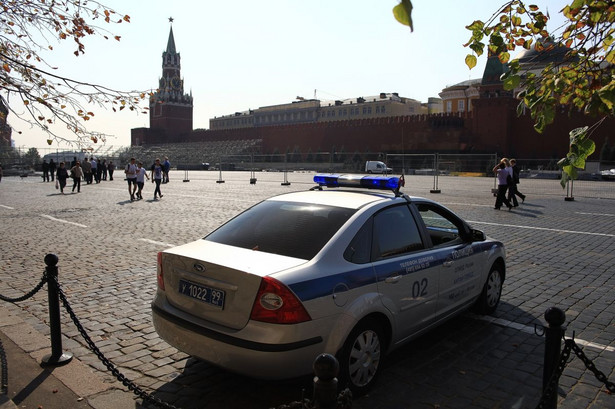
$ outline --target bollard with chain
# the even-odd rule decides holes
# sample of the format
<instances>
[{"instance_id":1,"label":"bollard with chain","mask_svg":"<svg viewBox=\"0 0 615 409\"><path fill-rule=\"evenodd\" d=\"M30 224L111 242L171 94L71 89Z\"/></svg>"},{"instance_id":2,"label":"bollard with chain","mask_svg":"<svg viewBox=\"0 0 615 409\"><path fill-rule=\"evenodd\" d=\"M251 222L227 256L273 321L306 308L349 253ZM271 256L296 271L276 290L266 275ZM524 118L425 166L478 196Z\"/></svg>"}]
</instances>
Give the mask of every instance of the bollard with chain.
<instances>
[{"instance_id":1,"label":"bollard with chain","mask_svg":"<svg viewBox=\"0 0 615 409\"><path fill-rule=\"evenodd\" d=\"M545 350L543 376L543 392L546 392L550 382L554 385L547 397L544 408L549 409L556 409L558 396L557 391L557 379L552 381L552 376L560 376L556 372L561 352L561 341L563 338L565 330L564 324L566 319L565 313L562 310L555 307L549 307L546 311L544 315L549 327L545 327Z\"/></svg>"},{"instance_id":2,"label":"bollard with chain","mask_svg":"<svg viewBox=\"0 0 615 409\"><path fill-rule=\"evenodd\" d=\"M73 355L62 351L61 327L60 318L59 290L58 285L58 270L57 266L58 258L55 254L47 254L44 259L46 266L50 325L50 332L52 353L43 357L40 365L47 366L58 366L66 364L72 360Z\"/></svg>"},{"instance_id":3,"label":"bollard with chain","mask_svg":"<svg viewBox=\"0 0 615 409\"><path fill-rule=\"evenodd\" d=\"M314 408L331 409L336 408L337 404L337 387L338 381L336 377L339 371L339 364L336 358L332 354L321 353L314 362L313 367L315 375L313 383L313 390Z\"/></svg>"}]
</instances>

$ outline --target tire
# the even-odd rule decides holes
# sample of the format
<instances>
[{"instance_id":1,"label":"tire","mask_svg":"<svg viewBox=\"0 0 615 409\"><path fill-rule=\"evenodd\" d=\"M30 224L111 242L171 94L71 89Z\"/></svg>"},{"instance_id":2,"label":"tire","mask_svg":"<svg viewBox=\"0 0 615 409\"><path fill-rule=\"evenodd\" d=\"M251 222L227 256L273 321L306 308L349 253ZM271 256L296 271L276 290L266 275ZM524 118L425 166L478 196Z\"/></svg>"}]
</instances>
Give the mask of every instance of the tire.
<instances>
[{"instance_id":1,"label":"tire","mask_svg":"<svg viewBox=\"0 0 615 409\"><path fill-rule=\"evenodd\" d=\"M358 324L349 335L342 349L338 355L340 366L340 379L342 387L348 387L355 395L359 396L364 394L371 388L380 372L383 360L386 350L386 346L382 328L375 320L368 320Z\"/></svg>"},{"instance_id":2,"label":"tire","mask_svg":"<svg viewBox=\"0 0 615 409\"><path fill-rule=\"evenodd\" d=\"M481 294L477 302L477 312L484 315L492 314L497 309L501 296L503 280L503 274L499 265L494 265L489 272L487 279L485 283Z\"/></svg>"}]
</instances>

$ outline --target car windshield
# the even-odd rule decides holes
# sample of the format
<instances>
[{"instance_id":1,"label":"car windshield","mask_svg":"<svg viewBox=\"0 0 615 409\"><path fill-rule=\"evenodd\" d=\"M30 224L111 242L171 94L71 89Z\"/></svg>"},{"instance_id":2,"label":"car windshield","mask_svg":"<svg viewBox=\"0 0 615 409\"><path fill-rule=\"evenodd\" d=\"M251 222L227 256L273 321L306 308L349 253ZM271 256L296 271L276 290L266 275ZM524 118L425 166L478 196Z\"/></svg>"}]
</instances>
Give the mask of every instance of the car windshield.
<instances>
[{"instance_id":1,"label":"car windshield","mask_svg":"<svg viewBox=\"0 0 615 409\"><path fill-rule=\"evenodd\" d=\"M315 256L356 210L318 204L289 202L272 200L262 202L239 215L204 238L206 240L238 247L309 260Z\"/></svg>"}]
</instances>

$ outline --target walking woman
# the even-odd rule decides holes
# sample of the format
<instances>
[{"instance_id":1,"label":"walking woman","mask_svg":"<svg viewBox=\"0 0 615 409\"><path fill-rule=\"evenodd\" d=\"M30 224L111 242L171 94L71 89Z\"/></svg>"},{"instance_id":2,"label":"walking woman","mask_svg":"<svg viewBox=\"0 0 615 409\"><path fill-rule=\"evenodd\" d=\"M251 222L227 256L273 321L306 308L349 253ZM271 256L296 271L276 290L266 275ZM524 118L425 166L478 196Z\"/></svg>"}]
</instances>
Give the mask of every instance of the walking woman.
<instances>
[{"instance_id":1,"label":"walking woman","mask_svg":"<svg viewBox=\"0 0 615 409\"><path fill-rule=\"evenodd\" d=\"M71 168L71 177L73 178L73 182L72 193L74 193L76 187L79 194L80 190L80 186L81 180L84 176L83 170L81 167L80 161L76 161L75 167Z\"/></svg>"},{"instance_id":2,"label":"walking woman","mask_svg":"<svg viewBox=\"0 0 615 409\"><path fill-rule=\"evenodd\" d=\"M156 186L154 193L154 200L157 200L156 196L158 193L159 199L163 197L160 190L160 185L162 181L163 173L163 168L160 162L160 159L157 158L151 168L151 175L152 183L155 182Z\"/></svg>"},{"instance_id":3,"label":"walking woman","mask_svg":"<svg viewBox=\"0 0 615 409\"><path fill-rule=\"evenodd\" d=\"M57 170L56 176L58 183L59 181L59 186L61 193L61 194L65 194L63 190L66 185L67 180L69 176L64 162L60 162L59 167Z\"/></svg>"}]
</instances>

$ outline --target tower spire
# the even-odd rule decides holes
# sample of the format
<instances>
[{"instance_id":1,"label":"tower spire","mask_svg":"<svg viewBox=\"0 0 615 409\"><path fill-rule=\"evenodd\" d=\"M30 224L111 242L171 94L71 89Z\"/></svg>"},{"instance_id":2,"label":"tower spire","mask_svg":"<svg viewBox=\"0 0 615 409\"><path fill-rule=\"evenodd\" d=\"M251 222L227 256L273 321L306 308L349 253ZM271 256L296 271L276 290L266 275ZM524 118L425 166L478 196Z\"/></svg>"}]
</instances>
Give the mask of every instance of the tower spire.
<instances>
[{"instance_id":1,"label":"tower spire","mask_svg":"<svg viewBox=\"0 0 615 409\"><path fill-rule=\"evenodd\" d=\"M172 53L172 54L176 53L174 38L173 34L172 25L174 19L171 17L169 17L170 26L170 30L166 51L168 53Z\"/></svg>"}]
</instances>

